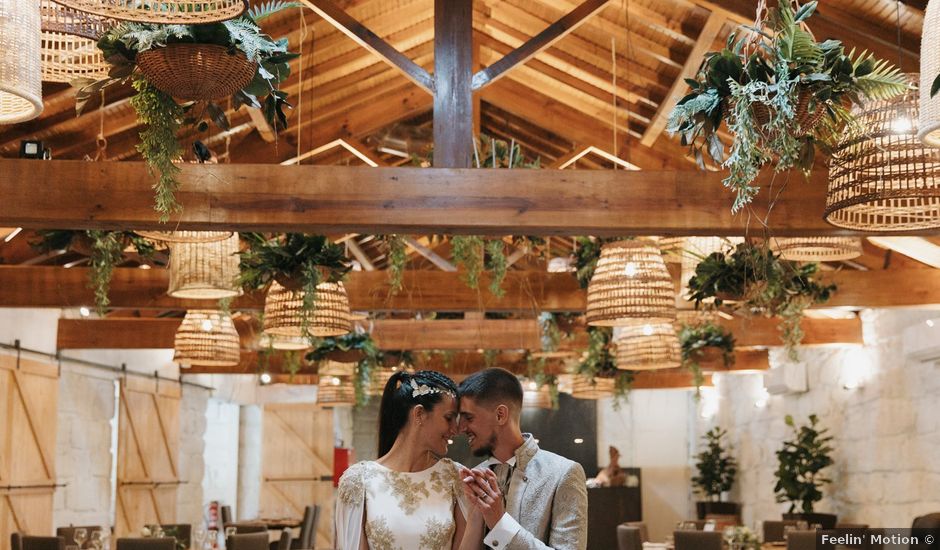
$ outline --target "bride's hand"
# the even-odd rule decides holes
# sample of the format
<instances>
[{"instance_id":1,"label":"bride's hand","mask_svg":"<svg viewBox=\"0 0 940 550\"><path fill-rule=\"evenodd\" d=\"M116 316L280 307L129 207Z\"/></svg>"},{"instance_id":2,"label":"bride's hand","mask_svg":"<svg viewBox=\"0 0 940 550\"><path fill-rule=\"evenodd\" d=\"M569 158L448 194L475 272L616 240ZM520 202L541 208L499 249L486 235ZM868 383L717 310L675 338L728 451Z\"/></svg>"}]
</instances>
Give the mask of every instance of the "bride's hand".
<instances>
[{"instance_id":1,"label":"bride's hand","mask_svg":"<svg viewBox=\"0 0 940 550\"><path fill-rule=\"evenodd\" d=\"M502 494L498 487L497 478L491 470L471 470L472 477L463 477L465 494L476 509L480 511L487 526L492 529L505 513L505 508Z\"/></svg>"}]
</instances>

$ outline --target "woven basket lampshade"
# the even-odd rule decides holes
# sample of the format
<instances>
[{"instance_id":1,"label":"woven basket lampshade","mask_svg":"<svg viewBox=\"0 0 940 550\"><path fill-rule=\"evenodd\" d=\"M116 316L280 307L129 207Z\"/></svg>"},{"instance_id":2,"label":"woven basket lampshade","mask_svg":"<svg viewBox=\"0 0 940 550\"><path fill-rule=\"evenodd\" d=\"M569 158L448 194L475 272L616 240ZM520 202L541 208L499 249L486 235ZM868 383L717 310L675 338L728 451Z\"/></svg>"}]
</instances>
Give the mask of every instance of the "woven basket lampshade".
<instances>
[{"instance_id":1,"label":"woven basket lampshade","mask_svg":"<svg viewBox=\"0 0 940 550\"><path fill-rule=\"evenodd\" d=\"M595 400L614 396L615 392L615 378L591 378L579 375L574 375L571 396L578 399L590 399Z\"/></svg>"},{"instance_id":2,"label":"woven basket lampshade","mask_svg":"<svg viewBox=\"0 0 940 550\"><path fill-rule=\"evenodd\" d=\"M221 241L231 238L234 233L229 231L153 231L135 230L134 232L143 237L156 241L173 244L176 243L205 243Z\"/></svg>"},{"instance_id":3,"label":"woven basket lampshade","mask_svg":"<svg viewBox=\"0 0 940 550\"><path fill-rule=\"evenodd\" d=\"M536 390L525 389L523 396L523 408L553 409L549 386L545 385Z\"/></svg>"},{"instance_id":4,"label":"woven basket lampshade","mask_svg":"<svg viewBox=\"0 0 940 550\"><path fill-rule=\"evenodd\" d=\"M351 378L355 373L356 367L356 363L341 362L337 361L327 360L319 363L317 371L320 376L331 376L343 378Z\"/></svg>"},{"instance_id":5,"label":"woven basket lampshade","mask_svg":"<svg viewBox=\"0 0 940 550\"><path fill-rule=\"evenodd\" d=\"M345 334L351 331L350 313L347 293L342 283L333 283L325 282L318 285L313 309L308 316L308 330L311 335L318 337L337 336ZM275 281L269 290L265 302L263 330L266 334L299 338L303 337L302 322L303 291L290 291Z\"/></svg>"},{"instance_id":6,"label":"woven basket lampshade","mask_svg":"<svg viewBox=\"0 0 940 550\"><path fill-rule=\"evenodd\" d=\"M586 319L590 326L622 326L641 323L673 322L676 314L675 293L672 280L658 247L649 241L637 240L633 241L620 241L604 244L593 276L588 286Z\"/></svg>"},{"instance_id":7,"label":"woven basket lampshade","mask_svg":"<svg viewBox=\"0 0 940 550\"><path fill-rule=\"evenodd\" d=\"M239 263L238 250L239 242L237 234L232 234L229 238L220 241L208 242L179 242L172 246L169 264L170 282L168 295L177 298L216 300L238 296L242 292L236 282L239 272Z\"/></svg>"},{"instance_id":8,"label":"woven basket lampshade","mask_svg":"<svg viewBox=\"0 0 940 550\"><path fill-rule=\"evenodd\" d=\"M321 377L318 386L317 403L322 406L329 407L351 405L355 405L355 389L350 379L348 379L332 376Z\"/></svg>"},{"instance_id":9,"label":"woven basket lampshade","mask_svg":"<svg viewBox=\"0 0 940 550\"><path fill-rule=\"evenodd\" d=\"M98 80L108 77L110 66L97 46L97 40L111 25L111 20L82 12L61 5L49 0L41 0L42 58L42 80L68 83L78 77Z\"/></svg>"},{"instance_id":10,"label":"woven basket lampshade","mask_svg":"<svg viewBox=\"0 0 940 550\"><path fill-rule=\"evenodd\" d=\"M366 389L366 394L370 396L381 396L384 392L385 387L391 377L398 370L391 368L380 368L374 370L372 374L372 378L370 383Z\"/></svg>"},{"instance_id":11,"label":"woven basket lampshade","mask_svg":"<svg viewBox=\"0 0 940 550\"><path fill-rule=\"evenodd\" d=\"M682 258L685 241L685 237L657 237L657 243L660 250L663 255L664 259L667 263L680 263Z\"/></svg>"},{"instance_id":12,"label":"woven basket lampshade","mask_svg":"<svg viewBox=\"0 0 940 550\"><path fill-rule=\"evenodd\" d=\"M927 4L924 16L922 31L920 59L920 76L919 91L920 109L918 138L925 144L934 147L940 147L940 93L931 98L930 93L933 81L940 72L940 2L933 0Z\"/></svg>"},{"instance_id":13,"label":"woven basket lampshade","mask_svg":"<svg viewBox=\"0 0 940 550\"><path fill-rule=\"evenodd\" d=\"M136 55L136 62L139 69L156 88L178 99L189 101L217 100L227 98L250 83L257 69L257 64L250 60L240 51L233 52L223 46L207 44L176 43L142 52Z\"/></svg>"},{"instance_id":14,"label":"woven basket lampshade","mask_svg":"<svg viewBox=\"0 0 940 550\"><path fill-rule=\"evenodd\" d=\"M862 243L861 238L853 237L792 237L788 238L771 238L771 247L774 252L780 254L783 259L794 261L801 261L814 262L850 260L856 258L862 254Z\"/></svg>"},{"instance_id":15,"label":"woven basket lampshade","mask_svg":"<svg viewBox=\"0 0 940 550\"><path fill-rule=\"evenodd\" d=\"M39 3L35 0L3 0L0 4L0 124L12 124L29 120L39 116L43 109L42 97L41 14Z\"/></svg>"},{"instance_id":16,"label":"woven basket lampshade","mask_svg":"<svg viewBox=\"0 0 940 550\"><path fill-rule=\"evenodd\" d=\"M104 17L146 23L196 25L224 21L241 15L247 8L246 0L76 0L55 0L59 3L77 10Z\"/></svg>"},{"instance_id":17,"label":"woven basket lampshade","mask_svg":"<svg viewBox=\"0 0 940 550\"><path fill-rule=\"evenodd\" d=\"M308 349L313 347L308 339L300 337L294 337L266 334L262 334L259 340L259 345L261 349L269 348L285 351L299 351Z\"/></svg>"},{"instance_id":18,"label":"woven basket lampshade","mask_svg":"<svg viewBox=\"0 0 940 550\"><path fill-rule=\"evenodd\" d=\"M681 366L681 352L680 345L674 324L662 324L631 326L620 329L619 337L615 340L616 348L616 360L617 368L623 370L651 370L673 368Z\"/></svg>"},{"instance_id":19,"label":"woven basket lampshade","mask_svg":"<svg viewBox=\"0 0 940 550\"><path fill-rule=\"evenodd\" d=\"M831 157L825 219L834 226L865 231L894 231L927 229L940 227L940 149L925 147L917 137L917 126L919 105L918 92L914 90L891 100L883 101L870 101L852 111L864 131L860 136L847 135ZM904 116L909 122L902 131L895 123ZM908 75L912 82L916 84L916 75Z\"/></svg>"},{"instance_id":20,"label":"woven basket lampshade","mask_svg":"<svg viewBox=\"0 0 940 550\"><path fill-rule=\"evenodd\" d=\"M240 340L231 317L223 312L214 310L190 310L186 314L175 336L174 351L174 360L184 367L199 366L234 366L240 363Z\"/></svg>"}]
</instances>

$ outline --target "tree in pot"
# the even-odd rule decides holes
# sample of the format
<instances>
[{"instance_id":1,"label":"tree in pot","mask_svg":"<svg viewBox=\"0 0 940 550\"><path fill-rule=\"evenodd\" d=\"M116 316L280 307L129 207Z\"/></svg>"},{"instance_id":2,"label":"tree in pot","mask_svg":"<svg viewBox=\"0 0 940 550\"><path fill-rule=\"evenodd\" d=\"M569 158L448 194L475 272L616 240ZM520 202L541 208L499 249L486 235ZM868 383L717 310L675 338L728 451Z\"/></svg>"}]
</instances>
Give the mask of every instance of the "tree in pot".
<instances>
[{"instance_id":1,"label":"tree in pot","mask_svg":"<svg viewBox=\"0 0 940 550\"><path fill-rule=\"evenodd\" d=\"M820 420L812 413L809 417L809 424L797 427L791 414L785 417L785 423L793 429L793 439L784 441L781 449L776 452L778 460L778 468L775 475L777 482L774 488L777 503L790 503L789 512L783 515L784 519L796 519L805 520L811 524L820 524L823 528L830 529L834 528L837 517L831 514L814 513L814 504L823 498L822 487L832 481L821 472L834 463L830 455L833 450L830 443L834 437L827 435L828 429L817 426Z\"/></svg>"},{"instance_id":2,"label":"tree in pot","mask_svg":"<svg viewBox=\"0 0 940 550\"><path fill-rule=\"evenodd\" d=\"M692 483L698 493L705 497L706 501L700 501L696 503L697 514L699 519L705 519L707 514L720 514L735 515L739 514L739 504L732 502L722 502L722 494L730 490L734 483L737 472L737 463L735 459L730 453L730 449L725 447L722 440L728 432L716 426L704 434L703 439L706 447L696 455L696 466L698 474L692 477Z\"/></svg>"}]
</instances>

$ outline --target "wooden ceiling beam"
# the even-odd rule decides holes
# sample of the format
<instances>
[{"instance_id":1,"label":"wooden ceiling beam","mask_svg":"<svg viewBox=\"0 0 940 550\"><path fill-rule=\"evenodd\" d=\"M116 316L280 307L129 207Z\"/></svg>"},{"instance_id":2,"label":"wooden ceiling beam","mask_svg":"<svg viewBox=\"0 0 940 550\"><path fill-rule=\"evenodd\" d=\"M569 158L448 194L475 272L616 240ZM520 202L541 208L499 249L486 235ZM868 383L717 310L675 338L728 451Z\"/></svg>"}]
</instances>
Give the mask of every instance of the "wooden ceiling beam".
<instances>
[{"instance_id":1,"label":"wooden ceiling beam","mask_svg":"<svg viewBox=\"0 0 940 550\"><path fill-rule=\"evenodd\" d=\"M868 240L877 246L891 250L931 267L940 269L940 245L931 242L921 237L882 237L869 237Z\"/></svg>"},{"instance_id":2,"label":"wooden ceiling beam","mask_svg":"<svg viewBox=\"0 0 940 550\"><path fill-rule=\"evenodd\" d=\"M507 54L499 60L473 75L472 86L474 90L480 89L499 79L512 69L525 63L569 34L609 4L611 0L585 0L581 4L554 22L520 46Z\"/></svg>"},{"instance_id":3,"label":"wooden ceiling beam","mask_svg":"<svg viewBox=\"0 0 940 550\"><path fill-rule=\"evenodd\" d=\"M713 44L724 26L725 18L721 15L712 12L708 18L699 35L694 46L680 72L665 98L660 105L656 115L647 127L640 141L642 145L653 146L665 128L672 110L688 89L685 79L694 77L703 61L705 53L712 50Z\"/></svg>"},{"instance_id":4,"label":"wooden ceiling beam","mask_svg":"<svg viewBox=\"0 0 940 550\"><path fill-rule=\"evenodd\" d=\"M426 70L415 63L329 0L300 0L304 5L311 9L357 43L393 67L426 92L433 94L435 87L434 79Z\"/></svg>"}]
</instances>

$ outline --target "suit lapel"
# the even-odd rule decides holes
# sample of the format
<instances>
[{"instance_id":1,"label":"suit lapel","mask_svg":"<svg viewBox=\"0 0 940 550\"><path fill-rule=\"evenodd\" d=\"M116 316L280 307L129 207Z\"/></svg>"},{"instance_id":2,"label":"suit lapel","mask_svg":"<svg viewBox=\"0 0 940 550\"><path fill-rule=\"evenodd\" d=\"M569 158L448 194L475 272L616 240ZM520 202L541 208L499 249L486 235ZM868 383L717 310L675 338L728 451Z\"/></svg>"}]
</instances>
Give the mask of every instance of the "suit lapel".
<instances>
[{"instance_id":1,"label":"suit lapel","mask_svg":"<svg viewBox=\"0 0 940 550\"><path fill-rule=\"evenodd\" d=\"M538 449L537 444L531 434L524 434L525 440L524 444L518 448L515 454L516 458L516 467L513 473L507 503L507 510L511 516L522 524L522 519L521 515L523 511L522 504L532 470L529 466Z\"/></svg>"}]
</instances>

